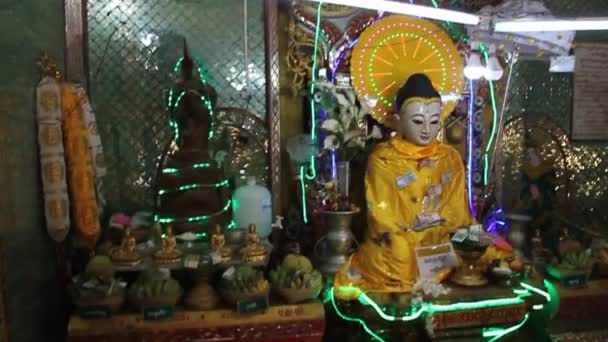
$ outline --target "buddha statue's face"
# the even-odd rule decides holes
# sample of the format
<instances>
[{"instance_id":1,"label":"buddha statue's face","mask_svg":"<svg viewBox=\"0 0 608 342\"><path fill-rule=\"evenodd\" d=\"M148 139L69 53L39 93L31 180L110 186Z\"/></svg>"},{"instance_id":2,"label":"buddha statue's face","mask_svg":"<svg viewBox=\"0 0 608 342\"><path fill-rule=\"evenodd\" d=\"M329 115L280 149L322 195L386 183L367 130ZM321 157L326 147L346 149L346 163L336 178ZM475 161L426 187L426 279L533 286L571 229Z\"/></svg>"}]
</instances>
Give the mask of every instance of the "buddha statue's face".
<instances>
[{"instance_id":1,"label":"buddha statue's face","mask_svg":"<svg viewBox=\"0 0 608 342\"><path fill-rule=\"evenodd\" d=\"M441 127L441 102L439 98L427 99L406 100L401 107L400 112L395 115L397 133L406 140L417 145L424 146L430 144L436 139Z\"/></svg>"}]
</instances>

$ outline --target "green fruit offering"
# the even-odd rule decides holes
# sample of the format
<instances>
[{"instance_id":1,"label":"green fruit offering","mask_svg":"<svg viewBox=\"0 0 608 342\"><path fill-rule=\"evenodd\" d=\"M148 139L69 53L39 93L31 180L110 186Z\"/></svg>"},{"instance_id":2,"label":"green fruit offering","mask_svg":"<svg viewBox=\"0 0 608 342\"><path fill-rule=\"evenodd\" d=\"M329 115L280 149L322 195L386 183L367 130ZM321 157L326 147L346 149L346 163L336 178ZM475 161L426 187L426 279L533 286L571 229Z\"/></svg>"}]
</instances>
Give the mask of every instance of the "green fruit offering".
<instances>
[{"instance_id":1,"label":"green fruit offering","mask_svg":"<svg viewBox=\"0 0 608 342\"><path fill-rule=\"evenodd\" d=\"M90 260L85 269L85 274L88 279L92 279L95 278L101 281L106 282L110 282L114 275L114 266L111 260L108 256L98 255Z\"/></svg>"},{"instance_id":2,"label":"green fruit offering","mask_svg":"<svg viewBox=\"0 0 608 342\"><path fill-rule=\"evenodd\" d=\"M275 287L295 289L320 288L323 281L322 276L318 271L314 270L312 264L309 259L304 256L295 254L289 254L284 259L280 266L275 270L271 271L270 276L272 282Z\"/></svg>"},{"instance_id":3,"label":"green fruit offering","mask_svg":"<svg viewBox=\"0 0 608 342\"><path fill-rule=\"evenodd\" d=\"M182 289L178 282L174 279L166 276L163 272L158 269L150 269L141 273L136 281L129 287L128 294L131 299L140 300L151 298L168 297L178 297L181 293Z\"/></svg>"},{"instance_id":4,"label":"green fruit offering","mask_svg":"<svg viewBox=\"0 0 608 342\"><path fill-rule=\"evenodd\" d=\"M246 264L240 264L232 267L225 271L225 272L220 283L220 288L227 291L245 294L252 294L262 292L269 289L269 283L264 277L263 271L258 271Z\"/></svg>"}]
</instances>

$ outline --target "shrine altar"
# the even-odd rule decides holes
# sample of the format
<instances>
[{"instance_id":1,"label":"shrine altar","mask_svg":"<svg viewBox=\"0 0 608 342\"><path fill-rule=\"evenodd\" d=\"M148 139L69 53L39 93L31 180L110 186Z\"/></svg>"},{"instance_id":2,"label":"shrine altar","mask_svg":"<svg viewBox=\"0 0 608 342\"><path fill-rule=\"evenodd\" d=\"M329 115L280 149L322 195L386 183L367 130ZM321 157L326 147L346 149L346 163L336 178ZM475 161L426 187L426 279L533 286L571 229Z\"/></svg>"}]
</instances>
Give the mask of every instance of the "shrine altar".
<instances>
[{"instance_id":1,"label":"shrine altar","mask_svg":"<svg viewBox=\"0 0 608 342\"><path fill-rule=\"evenodd\" d=\"M321 341L325 328L325 318L323 305L318 301L296 305L272 305L266 312L254 314L240 314L231 309L225 308L203 311L176 311L174 319L162 321L146 321L142 314L119 314L108 319L101 319L89 320L75 316L71 318L68 328L68 337L67 341L72 342L133 342L144 341L148 342L183 341L247 341L268 342L279 341L284 342L295 341L314 342Z\"/></svg>"},{"instance_id":2,"label":"shrine altar","mask_svg":"<svg viewBox=\"0 0 608 342\"><path fill-rule=\"evenodd\" d=\"M512 289L493 285L477 288L453 287L450 293L428 301L418 302L407 295L393 296L376 296L363 294L358 301L343 301L331 297L332 310L328 310L328 326L333 320L341 321L341 328L333 332L336 337L348 330L357 329L361 334L346 341L413 341L430 339L434 340L467 341L488 341L501 340L505 337L522 336L535 329L519 329L531 325L542 324L553 308L550 304L552 296L547 288L556 289L548 282L532 281L528 283L523 282Z\"/></svg>"}]
</instances>

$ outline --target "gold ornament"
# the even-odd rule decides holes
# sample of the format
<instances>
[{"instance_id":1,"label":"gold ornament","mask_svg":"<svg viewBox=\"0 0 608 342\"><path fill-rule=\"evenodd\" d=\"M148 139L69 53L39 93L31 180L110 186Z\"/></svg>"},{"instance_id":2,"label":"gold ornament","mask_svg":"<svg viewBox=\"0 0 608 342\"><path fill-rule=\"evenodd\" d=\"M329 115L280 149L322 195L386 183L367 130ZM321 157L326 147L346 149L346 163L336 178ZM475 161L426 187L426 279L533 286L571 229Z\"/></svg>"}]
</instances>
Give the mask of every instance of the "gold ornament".
<instances>
[{"instance_id":1,"label":"gold ornament","mask_svg":"<svg viewBox=\"0 0 608 342\"><path fill-rule=\"evenodd\" d=\"M399 15L391 15L374 23L362 33L353 49L350 67L353 85L360 100L377 101L370 114L381 123L393 129L393 113L395 113L395 101L398 90L411 75L418 73L427 74L433 85L442 96L450 96L450 100L444 100L442 114L443 119L453 111L464 88L463 61L457 47L447 33L432 21Z\"/></svg>"}]
</instances>

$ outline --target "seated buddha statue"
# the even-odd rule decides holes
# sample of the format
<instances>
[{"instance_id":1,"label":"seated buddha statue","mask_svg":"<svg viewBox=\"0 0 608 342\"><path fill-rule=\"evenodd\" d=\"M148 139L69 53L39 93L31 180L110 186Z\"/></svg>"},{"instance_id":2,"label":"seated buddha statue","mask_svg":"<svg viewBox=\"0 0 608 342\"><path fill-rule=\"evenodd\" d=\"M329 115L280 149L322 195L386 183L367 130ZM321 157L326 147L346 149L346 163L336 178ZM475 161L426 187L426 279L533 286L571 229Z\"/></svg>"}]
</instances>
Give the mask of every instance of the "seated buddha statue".
<instances>
[{"instance_id":1,"label":"seated buddha statue","mask_svg":"<svg viewBox=\"0 0 608 342\"><path fill-rule=\"evenodd\" d=\"M182 252L177 248L176 238L175 237L171 226L167 226L167 231L161 242L161 248L155 252L154 256L155 262L163 264L176 263L181 261Z\"/></svg>"},{"instance_id":2,"label":"seated buddha statue","mask_svg":"<svg viewBox=\"0 0 608 342\"><path fill-rule=\"evenodd\" d=\"M217 255L221 257L222 262L229 262L232 256L232 251L229 247L225 246L225 236L220 225L216 224L214 228L214 231L212 235L211 241L211 245L213 252L217 253Z\"/></svg>"},{"instance_id":3,"label":"seated buddha statue","mask_svg":"<svg viewBox=\"0 0 608 342\"><path fill-rule=\"evenodd\" d=\"M241 253L246 262L251 263L255 263L262 262L265 258L267 254L267 251L260 241L255 224L250 224L248 228L247 237L247 242L245 247L241 251Z\"/></svg>"},{"instance_id":4,"label":"seated buddha statue","mask_svg":"<svg viewBox=\"0 0 608 342\"><path fill-rule=\"evenodd\" d=\"M110 255L111 259L115 264L129 266L134 266L138 265L141 261L141 257L136 250L136 240L131 231L131 227L125 227L124 234L120 246L115 248L111 250Z\"/></svg>"},{"instance_id":5,"label":"seated buddha statue","mask_svg":"<svg viewBox=\"0 0 608 342\"><path fill-rule=\"evenodd\" d=\"M409 292L419 276L414 249L424 246L430 246L448 242L450 233L473 222L467 203L465 189L465 172L460 155L455 149L438 141L437 137L441 129L441 119L442 107L440 95L434 88L427 75L415 74L410 77L398 91L396 105L397 114L393 117L396 134L387 142L378 144L369 156L367 172L365 178L365 192L367 204L367 239L337 274L334 285L336 297L343 299L353 299L359 291L352 291L353 286L364 292L387 293Z\"/></svg>"}]
</instances>

